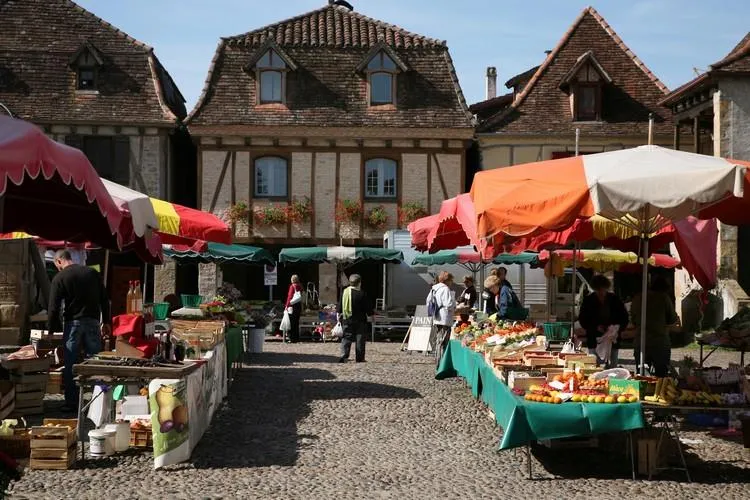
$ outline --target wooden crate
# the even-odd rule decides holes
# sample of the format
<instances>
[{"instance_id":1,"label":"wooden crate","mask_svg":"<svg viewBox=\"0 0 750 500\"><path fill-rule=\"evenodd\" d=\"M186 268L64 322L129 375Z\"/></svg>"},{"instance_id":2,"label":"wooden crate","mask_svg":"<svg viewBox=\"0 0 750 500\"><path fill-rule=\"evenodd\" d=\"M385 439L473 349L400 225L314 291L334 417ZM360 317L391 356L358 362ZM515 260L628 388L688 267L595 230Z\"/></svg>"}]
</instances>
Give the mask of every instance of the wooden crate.
<instances>
[{"instance_id":1,"label":"wooden crate","mask_svg":"<svg viewBox=\"0 0 750 500\"><path fill-rule=\"evenodd\" d=\"M48 357L44 358L26 359L4 360L1 363L3 367L17 375L22 375L27 373L42 372L47 372L52 364L53 358Z\"/></svg>"},{"instance_id":2,"label":"wooden crate","mask_svg":"<svg viewBox=\"0 0 750 500\"><path fill-rule=\"evenodd\" d=\"M43 426L38 426L32 427L31 449L51 449L64 450L69 448L75 444L77 436L77 419L44 419ZM57 425L62 425L62 427L49 427L48 424Z\"/></svg>"},{"instance_id":3,"label":"wooden crate","mask_svg":"<svg viewBox=\"0 0 750 500\"><path fill-rule=\"evenodd\" d=\"M30 433L30 429L20 429L16 428L13 435L9 436L0 436L0 450L12 457L12 458L19 459L29 458L30 454L30 441L31 437Z\"/></svg>"},{"instance_id":4,"label":"wooden crate","mask_svg":"<svg viewBox=\"0 0 750 500\"><path fill-rule=\"evenodd\" d=\"M130 429L130 447L137 448L153 448L153 443L152 439L153 437L151 429Z\"/></svg>"},{"instance_id":5,"label":"wooden crate","mask_svg":"<svg viewBox=\"0 0 750 500\"><path fill-rule=\"evenodd\" d=\"M37 383L46 383L49 377L49 374L45 372L41 373L15 373L11 372L10 377L11 381L16 384Z\"/></svg>"},{"instance_id":6,"label":"wooden crate","mask_svg":"<svg viewBox=\"0 0 750 500\"><path fill-rule=\"evenodd\" d=\"M15 385L11 382L3 380L0 380L0 408L4 408L7 404L12 403L15 399Z\"/></svg>"},{"instance_id":7,"label":"wooden crate","mask_svg":"<svg viewBox=\"0 0 750 500\"><path fill-rule=\"evenodd\" d=\"M52 448L48 449L44 448L33 448L34 439L32 435L32 441L31 456L29 465L31 469L62 470L70 469L76 463L77 450L77 446L75 442L67 448Z\"/></svg>"}]
</instances>

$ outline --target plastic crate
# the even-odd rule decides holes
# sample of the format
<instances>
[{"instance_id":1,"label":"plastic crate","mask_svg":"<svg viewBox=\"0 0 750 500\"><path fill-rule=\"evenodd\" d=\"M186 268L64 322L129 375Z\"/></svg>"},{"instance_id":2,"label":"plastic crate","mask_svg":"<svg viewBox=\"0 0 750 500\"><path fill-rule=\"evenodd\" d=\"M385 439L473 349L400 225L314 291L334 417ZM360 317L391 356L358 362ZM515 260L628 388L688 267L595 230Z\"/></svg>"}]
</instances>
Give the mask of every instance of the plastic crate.
<instances>
[{"instance_id":1,"label":"plastic crate","mask_svg":"<svg viewBox=\"0 0 750 500\"><path fill-rule=\"evenodd\" d=\"M553 323L544 323L543 327L545 335L548 341L560 341L567 340L570 336L571 324L566 322L557 322Z\"/></svg>"},{"instance_id":2,"label":"plastic crate","mask_svg":"<svg viewBox=\"0 0 750 500\"><path fill-rule=\"evenodd\" d=\"M181 294L181 300L183 307L190 308L198 308L203 301L203 297L200 295L191 295Z\"/></svg>"},{"instance_id":3,"label":"plastic crate","mask_svg":"<svg viewBox=\"0 0 750 500\"><path fill-rule=\"evenodd\" d=\"M153 303L153 312L155 320L163 320L167 319L170 304L165 302L163 303Z\"/></svg>"}]
</instances>

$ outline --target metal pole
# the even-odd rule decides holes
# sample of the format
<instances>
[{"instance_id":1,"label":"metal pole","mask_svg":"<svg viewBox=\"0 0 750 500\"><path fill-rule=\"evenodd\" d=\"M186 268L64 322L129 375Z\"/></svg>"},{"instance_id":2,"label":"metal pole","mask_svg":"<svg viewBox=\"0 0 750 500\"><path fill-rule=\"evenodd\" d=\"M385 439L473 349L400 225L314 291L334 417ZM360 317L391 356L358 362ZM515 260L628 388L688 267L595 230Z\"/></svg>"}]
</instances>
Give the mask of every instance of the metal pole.
<instances>
[{"instance_id":1,"label":"metal pole","mask_svg":"<svg viewBox=\"0 0 750 500\"><path fill-rule=\"evenodd\" d=\"M577 261L578 243L574 240L573 259L573 265L572 288L572 299L571 322L571 332L573 331L576 319L576 303L578 294L576 285L577 279Z\"/></svg>"},{"instance_id":2,"label":"metal pole","mask_svg":"<svg viewBox=\"0 0 750 500\"><path fill-rule=\"evenodd\" d=\"M575 156L579 156L579 148L580 134L580 130L578 127L575 132Z\"/></svg>"},{"instance_id":3,"label":"metal pole","mask_svg":"<svg viewBox=\"0 0 750 500\"><path fill-rule=\"evenodd\" d=\"M649 113L649 117L648 136L648 145L652 145L653 143L653 132L654 120L653 113Z\"/></svg>"},{"instance_id":4,"label":"metal pole","mask_svg":"<svg viewBox=\"0 0 750 500\"><path fill-rule=\"evenodd\" d=\"M108 285L108 273L109 263L110 253L108 249L106 249L105 252L103 275L104 286L107 287Z\"/></svg>"},{"instance_id":5,"label":"metal pole","mask_svg":"<svg viewBox=\"0 0 750 500\"><path fill-rule=\"evenodd\" d=\"M640 374L645 376L645 367L646 333L647 299L648 262L649 248L649 239L643 236L642 243L643 262L642 275L642 289L640 323L641 330L640 335Z\"/></svg>"}]
</instances>

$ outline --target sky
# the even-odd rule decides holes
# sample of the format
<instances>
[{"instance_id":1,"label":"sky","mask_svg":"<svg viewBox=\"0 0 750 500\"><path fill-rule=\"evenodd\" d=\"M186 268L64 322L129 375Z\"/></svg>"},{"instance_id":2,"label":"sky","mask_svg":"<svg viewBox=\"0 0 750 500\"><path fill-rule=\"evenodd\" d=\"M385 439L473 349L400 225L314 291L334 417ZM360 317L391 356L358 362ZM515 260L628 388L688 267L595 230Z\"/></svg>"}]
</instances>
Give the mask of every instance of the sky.
<instances>
[{"instance_id":1,"label":"sky","mask_svg":"<svg viewBox=\"0 0 750 500\"><path fill-rule=\"evenodd\" d=\"M469 104L485 99L485 75L487 66L497 66L499 86L511 77L541 63L546 50L552 49L582 10L591 4L603 16L622 39L671 90L686 82L728 53L750 29L750 0L589 0L348 0L358 12L420 34L447 41L464 93ZM328 0L76 0L79 4L140 41L152 46L186 98L188 110L192 109L203 87L208 68L220 37L244 33L324 6Z\"/></svg>"}]
</instances>

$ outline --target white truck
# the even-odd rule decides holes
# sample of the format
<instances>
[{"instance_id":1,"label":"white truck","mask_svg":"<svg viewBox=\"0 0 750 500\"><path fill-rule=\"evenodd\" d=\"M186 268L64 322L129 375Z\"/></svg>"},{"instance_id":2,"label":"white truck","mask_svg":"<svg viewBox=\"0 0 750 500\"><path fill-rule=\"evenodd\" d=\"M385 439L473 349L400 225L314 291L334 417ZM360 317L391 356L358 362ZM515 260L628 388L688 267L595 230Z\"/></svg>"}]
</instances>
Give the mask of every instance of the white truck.
<instances>
[{"instance_id":1,"label":"white truck","mask_svg":"<svg viewBox=\"0 0 750 500\"><path fill-rule=\"evenodd\" d=\"M420 253L411 248L411 237L409 232L404 230L391 230L384 234L383 247L401 250L405 258L402 264L385 264L383 289L385 310L409 308L423 303L435 278L440 271L448 271L454 275L458 288L464 276L471 273L461 265L429 266L412 265L413 260ZM551 281L545 275L543 269L532 269L527 265L502 265L508 270L507 277L525 307L529 307L533 309L544 308L550 303L550 313L560 319L570 316L572 300L572 270L566 270L565 276ZM590 286L581 274L577 272L577 284L576 305L589 290ZM481 291L481 285L478 272L475 278L476 287ZM486 275L494 267L501 267L490 263L486 268Z\"/></svg>"}]
</instances>

